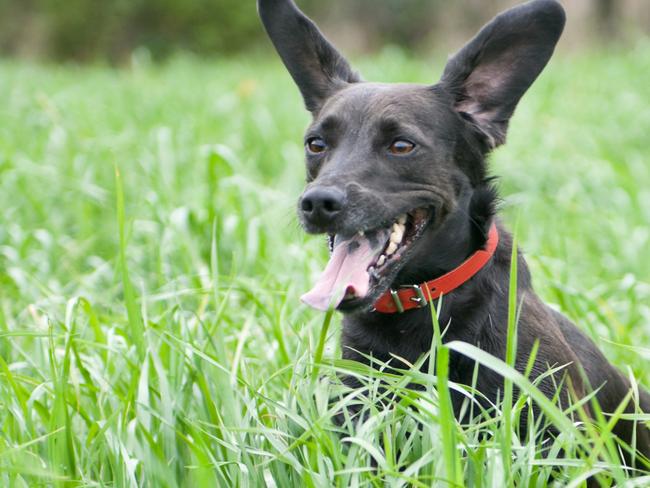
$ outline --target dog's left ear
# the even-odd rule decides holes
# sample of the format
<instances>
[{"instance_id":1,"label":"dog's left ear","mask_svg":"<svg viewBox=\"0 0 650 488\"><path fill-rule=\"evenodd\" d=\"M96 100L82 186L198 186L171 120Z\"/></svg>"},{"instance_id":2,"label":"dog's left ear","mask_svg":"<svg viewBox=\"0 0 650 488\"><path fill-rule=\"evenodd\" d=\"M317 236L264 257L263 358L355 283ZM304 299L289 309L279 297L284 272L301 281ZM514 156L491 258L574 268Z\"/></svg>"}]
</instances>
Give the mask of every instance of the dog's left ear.
<instances>
[{"instance_id":1,"label":"dog's left ear","mask_svg":"<svg viewBox=\"0 0 650 488\"><path fill-rule=\"evenodd\" d=\"M350 67L347 61L329 42L321 33L315 24L298 9L292 0L258 0L258 11L267 32L282 60L301 92L307 109L314 114L319 111L326 99L346 84L360 81L359 76Z\"/></svg>"},{"instance_id":2,"label":"dog's left ear","mask_svg":"<svg viewBox=\"0 0 650 488\"><path fill-rule=\"evenodd\" d=\"M464 118L469 119L485 134L490 148L504 143L509 120L519 100L546 65L551 56L565 24L565 12L560 4L553 0L534 0L501 13L489 23L466 45L448 61L440 83L454 95L456 108Z\"/></svg>"}]
</instances>

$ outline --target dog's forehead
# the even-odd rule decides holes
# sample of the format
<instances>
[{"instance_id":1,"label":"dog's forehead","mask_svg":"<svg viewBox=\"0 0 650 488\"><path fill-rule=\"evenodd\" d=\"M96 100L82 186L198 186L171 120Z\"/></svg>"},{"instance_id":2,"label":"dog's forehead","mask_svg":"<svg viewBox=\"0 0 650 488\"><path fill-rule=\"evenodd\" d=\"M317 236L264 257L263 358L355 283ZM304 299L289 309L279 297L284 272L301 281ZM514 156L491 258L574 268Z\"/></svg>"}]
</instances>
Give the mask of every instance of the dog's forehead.
<instances>
[{"instance_id":1,"label":"dog's forehead","mask_svg":"<svg viewBox=\"0 0 650 488\"><path fill-rule=\"evenodd\" d=\"M438 106L441 108L447 103L436 88L429 85L403 83L397 84L363 82L349 85L335 93L324 105L315 120L335 116L349 118L360 118L364 120L371 118L394 117L407 117L412 116L418 118L418 114L424 112L430 112Z\"/></svg>"}]
</instances>

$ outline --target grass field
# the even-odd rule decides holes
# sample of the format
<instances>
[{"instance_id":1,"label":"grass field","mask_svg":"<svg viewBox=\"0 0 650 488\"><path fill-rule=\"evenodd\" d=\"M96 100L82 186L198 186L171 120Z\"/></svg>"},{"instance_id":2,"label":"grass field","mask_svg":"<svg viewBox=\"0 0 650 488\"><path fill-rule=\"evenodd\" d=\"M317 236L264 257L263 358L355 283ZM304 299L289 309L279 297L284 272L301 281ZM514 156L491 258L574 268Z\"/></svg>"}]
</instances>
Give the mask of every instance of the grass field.
<instances>
[{"instance_id":1,"label":"grass field","mask_svg":"<svg viewBox=\"0 0 650 488\"><path fill-rule=\"evenodd\" d=\"M552 468L559 486L580 486L589 474L598 474L602 483L625 484L627 473L613 462L611 437L597 428L576 429L562 412L544 407L563 430L546 460L539 457L539 438L516 438L505 415L460 426L450 418L444 371L445 347L437 350L441 378L412 372L385 380L399 400L382 406L375 373L340 360L338 316L327 330L323 316L300 305L298 299L322 269L327 253L323 238L303 236L293 209L303 182L301 137L308 118L289 78L275 58L210 63L182 57L162 67L136 61L128 71L0 62L0 486L145 486L150 487L289 486L550 486ZM650 48L646 41L627 52L557 57L523 101L512 123L508 145L493 154L492 169L500 177L504 218L518 233L540 294L570 317L599 344L613 363L650 386ZM389 50L358 65L368 80L434 82L439 75L443 57L415 61ZM337 427L331 420L342 404L365 402L369 420ZM370 389L370 401L342 388L336 375L343 370L365 379ZM417 393L404 388L409 381L419 381L426 389ZM650 485L650 471L638 486ZM555 460L560 447L567 456Z\"/></svg>"}]
</instances>

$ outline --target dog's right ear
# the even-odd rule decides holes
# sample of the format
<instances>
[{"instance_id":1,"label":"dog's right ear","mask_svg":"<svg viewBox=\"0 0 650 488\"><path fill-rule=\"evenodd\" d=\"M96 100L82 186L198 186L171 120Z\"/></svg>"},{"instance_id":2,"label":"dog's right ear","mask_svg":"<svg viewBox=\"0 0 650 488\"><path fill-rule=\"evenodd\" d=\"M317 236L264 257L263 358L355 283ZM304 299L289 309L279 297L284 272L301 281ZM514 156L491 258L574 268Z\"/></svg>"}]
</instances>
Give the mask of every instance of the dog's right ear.
<instances>
[{"instance_id":1,"label":"dog's right ear","mask_svg":"<svg viewBox=\"0 0 650 488\"><path fill-rule=\"evenodd\" d=\"M314 114L318 112L327 98L347 84L360 81L359 77L350 67L348 63L327 40L312 21L305 16L296 6L292 0L258 0L258 11L265 28L279 55L301 92L307 109Z\"/></svg>"}]
</instances>

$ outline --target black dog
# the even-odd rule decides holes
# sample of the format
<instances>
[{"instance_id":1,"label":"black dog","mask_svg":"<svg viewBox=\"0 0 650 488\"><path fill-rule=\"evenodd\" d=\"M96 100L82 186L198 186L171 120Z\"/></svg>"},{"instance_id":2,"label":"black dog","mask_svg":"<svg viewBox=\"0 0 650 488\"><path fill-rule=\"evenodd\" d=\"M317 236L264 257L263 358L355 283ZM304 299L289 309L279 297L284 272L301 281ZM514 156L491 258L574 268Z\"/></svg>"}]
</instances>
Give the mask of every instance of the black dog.
<instances>
[{"instance_id":1,"label":"black dog","mask_svg":"<svg viewBox=\"0 0 650 488\"><path fill-rule=\"evenodd\" d=\"M497 357L505 358L509 274L513 239L494 216L496 193L487 176L485 156L505 140L508 123L518 102L548 62L565 24L565 14L560 4L552 0L535 0L499 14L447 63L441 81L434 85L364 83L312 22L301 13L291 0L258 0L259 13L271 39L302 94L313 121L305 134L308 185L299 202L299 215L306 232L329 234L332 256L315 288L302 299L322 311L332 306L343 312L343 357L366 362L365 354L389 362L392 353L413 363L432 346L432 325L428 299L443 295L440 324L449 325L443 341L460 340L474 345ZM578 398L599 387L597 399L603 412L614 412L631 388L629 380L609 363L591 340L566 318L542 303L533 290L525 260L518 256L518 295L522 305L518 325L516 369L523 371L536 340L540 343L532 373L533 379L553 366L567 365L561 378L546 377L538 387L549 397L554 397L560 383L564 397L571 388ZM613 431L621 439L650 457L650 432L645 425L620 420ZM450 380L471 385L474 363L460 354L451 354ZM476 387L493 402L503 390L503 378L482 367ZM625 412L650 412L650 395L641 390L638 405L630 401Z\"/></svg>"}]
</instances>

